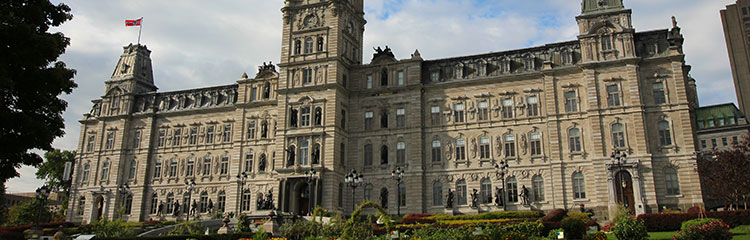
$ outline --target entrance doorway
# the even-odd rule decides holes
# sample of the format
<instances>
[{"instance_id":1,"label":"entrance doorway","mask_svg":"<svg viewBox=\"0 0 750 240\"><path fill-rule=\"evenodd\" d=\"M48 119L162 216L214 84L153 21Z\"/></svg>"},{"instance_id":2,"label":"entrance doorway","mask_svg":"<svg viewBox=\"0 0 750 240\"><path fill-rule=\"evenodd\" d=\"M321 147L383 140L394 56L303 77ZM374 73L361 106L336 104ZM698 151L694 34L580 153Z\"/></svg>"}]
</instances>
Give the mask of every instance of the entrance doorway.
<instances>
[{"instance_id":1,"label":"entrance doorway","mask_svg":"<svg viewBox=\"0 0 750 240\"><path fill-rule=\"evenodd\" d=\"M617 197L617 203L621 204L633 214L635 213L634 200L634 196L632 179L631 174L627 171L619 171L615 176L615 186L617 194L616 199Z\"/></svg>"},{"instance_id":2,"label":"entrance doorway","mask_svg":"<svg viewBox=\"0 0 750 240\"><path fill-rule=\"evenodd\" d=\"M310 189L308 184L304 182L300 182L295 190L296 202L296 213L300 215L308 215L310 211Z\"/></svg>"},{"instance_id":3,"label":"entrance doorway","mask_svg":"<svg viewBox=\"0 0 750 240\"><path fill-rule=\"evenodd\" d=\"M96 199L95 203L96 209L96 216L94 220L96 221L100 219L101 219L104 209L103 203L104 205L104 199L102 196L98 196Z\"/></svg>"}]
</instances>

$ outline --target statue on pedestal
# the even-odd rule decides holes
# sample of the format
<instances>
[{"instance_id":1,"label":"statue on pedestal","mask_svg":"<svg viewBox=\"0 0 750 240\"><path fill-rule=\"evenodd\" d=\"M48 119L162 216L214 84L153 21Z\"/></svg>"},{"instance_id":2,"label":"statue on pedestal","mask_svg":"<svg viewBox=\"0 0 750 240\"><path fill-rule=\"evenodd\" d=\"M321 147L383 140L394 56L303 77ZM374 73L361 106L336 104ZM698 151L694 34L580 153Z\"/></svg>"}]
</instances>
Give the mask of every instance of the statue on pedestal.
<instances>
[{"instance_id":1,"label":"statue on pedestal","mask_svg":"<svg viewBox=\"0 0 750 240\"><path fill-rule=\"evenodd\" d=\"M521 192L519 196L520 196L522 200L522 204L524 205L528 205L530 204L529 197L529 192L528 188L524 185L523 184Z\"/></svg>"},{"instance_id":2,"label":"statue on pedestal","mask_svg":"<svg viewBox=\"0 0 750 240\"><path fill-rule=\"evenodd\" d=\"M446 209L452 209L453 207L454 195L454 191L452 191L449 187L448 191L446 203Z\"/></svg>"}]
</instances>

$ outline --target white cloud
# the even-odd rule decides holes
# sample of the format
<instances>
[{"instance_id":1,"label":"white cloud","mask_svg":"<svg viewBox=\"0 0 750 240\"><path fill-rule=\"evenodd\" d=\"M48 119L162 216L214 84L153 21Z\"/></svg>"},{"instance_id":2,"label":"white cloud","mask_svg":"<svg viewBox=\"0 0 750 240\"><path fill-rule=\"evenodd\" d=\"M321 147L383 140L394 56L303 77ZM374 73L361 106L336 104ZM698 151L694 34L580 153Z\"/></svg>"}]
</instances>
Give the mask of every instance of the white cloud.
<instances>
[{"instance_id":1,"label":"white cloud","mask_svg":"<svg viewBox=\"0 0 750 240\"><path fill-rule=\"evenodd\" d=\"M142 42L151 48L156 85L163 91L202 87L234 83L243 72L253 73L262 62L280 60L282 1L255 0L239 1L226 0L210 1L187 0L183 1L159 1L132 0L128 1L65 1L73 9L74 19L57 29L71 38L71 45L62 59L69 67L79 70L75 80L79 85L72 95L62 97L71 104L65 114L67 134L53 143L56 148L76 149L80 127L78 121L91 107L90 100L98 98L102 95L105 81L109 78L124 45L136 41L138 28L124 27L124 20L144 17ZM369 62L371 47L389 45L399 58L407 58L418 48L425 59L431 59L476 54L535 46L553 42L575 40L578 29L574 18L580 11L580 1L561 0L528 1L510 0L366 0L365 62ZM719 10L735 1L729 0L712 1L692 0L625 0L625 5L633 10L633 23L638 31L670 28L670 16L676 15L686 39L685 48L688 63L693 66L692 74L698 81L700 98L703 105L735 101L733 86L719 14ZM33 192L33 172L24 167L21 179L12 179L8 186Z\"/></svg>"}]
</instances>

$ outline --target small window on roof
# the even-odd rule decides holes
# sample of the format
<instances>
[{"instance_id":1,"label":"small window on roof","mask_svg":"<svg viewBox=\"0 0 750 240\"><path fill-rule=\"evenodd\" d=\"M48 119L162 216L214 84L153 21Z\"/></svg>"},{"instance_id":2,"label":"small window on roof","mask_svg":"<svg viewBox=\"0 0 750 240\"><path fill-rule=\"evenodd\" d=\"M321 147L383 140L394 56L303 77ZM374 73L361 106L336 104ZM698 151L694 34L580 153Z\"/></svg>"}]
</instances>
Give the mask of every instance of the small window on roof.
<instances>
[{"instance_id":1,"label":"small window on roof","mask_svg":"<svg viewBox=\"0 0 750 240\"><path fill-rule=\"evenodd\" d=\"M708 121L707 119L707 123L708 127L715 127L715 124L713 119L709 119Z\"/></svg>"},{"instance_id":2,"label":"small window on roof","mask_svg":"<svg viewBox=\"0 0 750 240\"><path fill-rule=\"evenodd\" d=\"M728 125L735 125L736 123L735 117L731 116L733 117L729 117L728 120Z\"/></svg>"},{"instance_id":3,"label":"small window on roof","mask_svg":"<svg viewBox=\"0 0 750 240\"><path fill-rule=\"evenodd\" d=\"M719 118L718 121L718 126L724 126L725 124L725 119L723 118Z\"/></svg>"},{"instance_id":4,"label":"small window on roof","mask_svg":"<svg viewBox=\"0 0 750 240\"><path fill-rule=\"evenodd\" d=\"M698 128L702 129L705 128L705 122L701 120L702 121L698 121Z\"/></svg>"}]
</instances>

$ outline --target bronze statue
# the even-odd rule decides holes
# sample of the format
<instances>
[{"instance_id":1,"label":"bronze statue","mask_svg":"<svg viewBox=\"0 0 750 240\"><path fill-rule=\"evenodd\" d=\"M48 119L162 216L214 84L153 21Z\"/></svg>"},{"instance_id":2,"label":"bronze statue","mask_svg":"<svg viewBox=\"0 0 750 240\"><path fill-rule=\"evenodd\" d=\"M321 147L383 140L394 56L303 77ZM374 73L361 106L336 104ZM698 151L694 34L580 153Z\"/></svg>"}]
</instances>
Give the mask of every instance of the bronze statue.
<instances>
[{"instance_id":1,"label":"bronze statue","mask_svg":"<svg viewBox=\"0 0 750 240\"><path fill-rule=\"evenodd\" d=\"M180 213L180 209L181 205L180 206L179 200L176 200L173 204L173 216L178 217Z\"/></svg>"},{"instance_id":2,"label":"bronze statue","mask_svg":"<svg viewBox=\"0 0 750 240\"><path fill-rule=\"evenodd\" d=\"M157 216L161 216L164 209L164 203L165 202L161 201L160 202L157 209Z\"/></svg>"},{"instance_id":3,"label":"bronze statue","mask_svg":"<svg viewBox=\"0 0 750 240\"><path fill-rule=\"evenodd\" d=\"M452 209L453 207L454 195L454 191L452 191L449 187L448 191L446 205L446 209Z\"/></svg>"},{"instance_id":4,"label":"bronze statue","mask_svg":"<svg viewBox=\"0 0 750 240\"><path fill-rule=\"evenodd\" d=\"M504 202L503 197L503 189L498 187L496 187L495 190L495 205L498 206L503 206Z\"/></svg>"},{"instance_id":5,"label":"bronze statue","mask_svg":"<svg viewBox=\"0 0 750 240\"><path fill-rule=\"evenodd\" d=\"M471 198L472 198L471 203L471 207L473 208L477 208L479 207L478 200L478 190L476 189L472 189Z\"/></svg>"},{"instance_id":6,"label":"bronze statue","mask_svg":"<svg viewBox=\"0 0 750 240\"><path fill-rule=\"evenodd\" d=\"M523 205L528 205L530 204L529 197L529 192L528 188L525 187L525 185L523 185L522 188L520 195L520 196L522 200Z\"/></svg>"}]
</instances>

